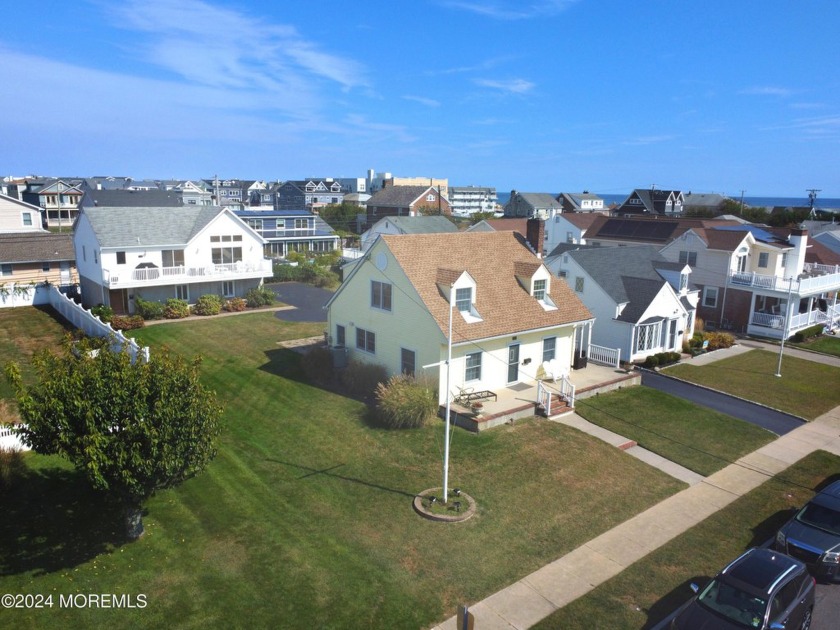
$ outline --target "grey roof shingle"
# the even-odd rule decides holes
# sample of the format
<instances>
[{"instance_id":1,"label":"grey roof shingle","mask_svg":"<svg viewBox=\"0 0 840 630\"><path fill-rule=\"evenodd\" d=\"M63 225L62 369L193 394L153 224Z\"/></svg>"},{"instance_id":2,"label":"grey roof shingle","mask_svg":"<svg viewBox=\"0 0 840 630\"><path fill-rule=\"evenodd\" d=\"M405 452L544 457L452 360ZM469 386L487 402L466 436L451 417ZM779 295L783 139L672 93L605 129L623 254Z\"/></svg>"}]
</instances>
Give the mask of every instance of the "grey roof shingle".
<instances>
[{"instance_id":1,"label":"grey roof shingle","mask_svg":"<svg viewBox=\"0 0 840 630\"><path fill-rule=\"evenodd\" d=\"M182 206L181 196L177 192L164 190L134 190L112 189L95 190L87 189L81 205L87 207L91 205L105 207L178 207Z\"/></svg>"},{"instance_id":2,"label":"grey roof shingle","mask_svg":"<svg viewBox=\"0 0 840 630\"><path fill-rule=\"evenodd\" d=\"M368 207L388 206L389 207L408 207L431 188L430 186L388 186L376 192L367 202Z\"/></svg>"},{"instance_id":3,"label":"grey roof shingle","mask_svg":"<svg viewBox=\"0 0 840 630\"><path fill-rule=\"evenodd\" d=\"M388 221L398 228L403 234L428 234L437 233L458 232L457 226L444 216L436 215L430 216L422 216L410 217L394 216L388 217L382 220Z\"/></svg>"},{"instance_id":4,"label":"grey roof shingle","mask_svg":"<svg viewBox=\"0 0 840 630\"><path fill-rule=\"evenodd\" d=\"M0 261L6 263L21 263L63 261L71 261L76 260L71 233L54 234L48 233L12 233L10 234L0 234Z\"/></svg>"},{"instance_id":5,"label":"grey roof shingle","mask_svg":"<svg viewBox=\"0 0 840 630\"><path fill-rule=\"evenodd\" d=\"M145 245L157 247L186 245L194 236L224 210L218 206L183 206L178 208L160 207L151 208L141 207L99 207L85 208L82 213L88 218L101 246L105 248Z\"/></svg>"}]
</instances>

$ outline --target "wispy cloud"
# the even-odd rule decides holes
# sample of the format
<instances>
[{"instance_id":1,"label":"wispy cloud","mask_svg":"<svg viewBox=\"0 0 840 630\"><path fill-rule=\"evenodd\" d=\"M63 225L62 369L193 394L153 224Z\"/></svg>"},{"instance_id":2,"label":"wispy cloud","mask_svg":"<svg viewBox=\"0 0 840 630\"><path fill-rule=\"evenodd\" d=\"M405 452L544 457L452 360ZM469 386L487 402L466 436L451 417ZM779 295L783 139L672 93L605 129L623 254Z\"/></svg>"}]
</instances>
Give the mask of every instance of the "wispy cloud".
<instances>
[{"instance_id":1,"label":"wispy cloud","mask_svg":"<svg viewBox=\"0 0 840 630\"><path fill-rule=\"evenodd\" d=\"M840 115L835 114L826 116L795 119L788 124L772 127L772 129L792 129L801 131L802 133L814 138L832 138L840 136Z\"/></svg>"},{"instance_id":2,"label":"wispy cloud","mask_svg":"<svg viewBox=\"0 0 840 630\"><path fill-rule=\"evenodd\" d=\"M744 95L769 96L786 97L791 95L792 91L786 88L775 86L752 86L741 89L738 93Z\"/></svg>"},{"instance_id":3,"label":"wispy cloud","mask_svg":"<svg viewBox=\"0 0 840 630\"><path fill-rule=\"evenodd\" d=\"M516 60L519 57L515 55L506 55L491 58L471 65L458 66L437 70L428 70L424 74L431 76L471 73L490 70L499 66Z\"/></svg>"},{"instance_id":4,"label":"wispy cloud","mask_svg":"<svg viewBox=\"0 0 840 630\"><path fill-rule=\"evenodd\" d=\"M557 15L574 4L579 0L536 0L529 2L498 0L473 1L467 0L440 0L440 4L447 7L471 12L491 18L501 20L517 20Z\"/></svg>"},{"instance_id":5,"label":"wispy cloud","mask_svg":"<svg viewBox=\"0 0 840 630\"><path fill-rule=\"evenodd\" d=\"M204 85L231 88L250 88L285 92L306 89L307 82L317 79L327 79L347 89L368 84L366 69L356 61L326 52L316 44L306 39L292 26L273 23L262 16L258 18L199 0L131 0L117 5L103 5L117 28L134 31L145 35L148 40L135 49L147 60L189 81Z\"/></svg>"},{"instance_id":6,"label":"wispy cloud","mask_svg":"<svg viewBox=\"0 0 840 630\"><path fill-rule=\"evenodd\" d=\"M404 95L401 97L405 100L416 102L426 106L435 108L440 106L440 102L434 99L419 96L409 95Z\"/></svg>"},{"instance_id":7,"label":"wispy cloud","mask_svg":"<svg viewBox=\"0 0 840 630\"><path fill-rule=\"evenodd\" d=\"M519 94L523 94L528 92L534 88L535 84L529 81L522 79L499 80L487 79L473 79L477 85L505 92Z\"/></svg>"},{"instance_id":8,"label":"wispy cloud","mask_svg":"<svg viewBox=\"0 0 840 630\"><path fill-rule=\"evenodd\" d=\"M345 117L345 122L350 127L349 131L357 131L369 136L371 131L376 135L379 140L386 139L393 139L405 143L410 143L415 141L416 137L409 133L405 126L396 124L375 122L368 120L367 117L359 114L350 114Z\"/></svg>"},{"instance_id":9,"label":"wispy cloud","mask_svg":"<svg viewBox=\"0 0 840 630\"><path fill-rule=\"evenodd\" d=\"M624 140L621 144L629 146L642 146L663 143L675 139L675 135L654 135L652 136L640 136Z\"/></svg>"}]
</instances>

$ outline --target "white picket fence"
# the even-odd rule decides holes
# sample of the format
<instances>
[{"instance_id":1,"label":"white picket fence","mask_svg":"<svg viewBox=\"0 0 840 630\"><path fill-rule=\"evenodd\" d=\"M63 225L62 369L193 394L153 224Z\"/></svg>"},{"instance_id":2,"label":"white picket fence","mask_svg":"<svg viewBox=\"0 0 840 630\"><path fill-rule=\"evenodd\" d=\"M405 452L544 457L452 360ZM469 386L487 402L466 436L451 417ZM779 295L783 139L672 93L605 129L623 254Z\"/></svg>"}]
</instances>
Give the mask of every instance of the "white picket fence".
<instances>
[{"instance_id":1,"label":"white picket fence","mask_svg":"<svg viewBox=\"0 0 840 630\"><path fill-rule=\"evenodd\" d=\"M38 287L48 291L49 304L75 327L83 331L87 336L96 337L107 337L113 339L110 350L118 352L126 348L133 363L139 359L148 363L150 355L148 347L140 347L135 340L125 337L122 331L114 330L109 323L103 322L89 311L59 291L55 284L47 287ZM11 449L28 450L8 426L0 424L0 448Z\"/></svg>"}]
</instances>

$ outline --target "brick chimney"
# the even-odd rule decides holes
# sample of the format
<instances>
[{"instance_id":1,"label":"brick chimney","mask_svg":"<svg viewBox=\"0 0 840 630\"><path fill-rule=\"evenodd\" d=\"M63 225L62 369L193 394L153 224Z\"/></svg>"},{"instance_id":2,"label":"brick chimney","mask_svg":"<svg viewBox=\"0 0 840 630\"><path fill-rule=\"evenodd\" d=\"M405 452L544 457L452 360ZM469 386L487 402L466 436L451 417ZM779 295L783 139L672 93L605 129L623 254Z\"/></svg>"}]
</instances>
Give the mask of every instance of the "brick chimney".
<instances>
[{"instance_id":1,"label":"brick chimney","mask_svg":"<svg viewBox=\"0 0 840 630\"><path fill-rule=\"evenodd\" d=\"M530 218L527 220L526 235L526 239L535 253L539 258L543 258L543 253L545 237L545 225L544 220L537 218Z\"/></svg>"}]
</instances>

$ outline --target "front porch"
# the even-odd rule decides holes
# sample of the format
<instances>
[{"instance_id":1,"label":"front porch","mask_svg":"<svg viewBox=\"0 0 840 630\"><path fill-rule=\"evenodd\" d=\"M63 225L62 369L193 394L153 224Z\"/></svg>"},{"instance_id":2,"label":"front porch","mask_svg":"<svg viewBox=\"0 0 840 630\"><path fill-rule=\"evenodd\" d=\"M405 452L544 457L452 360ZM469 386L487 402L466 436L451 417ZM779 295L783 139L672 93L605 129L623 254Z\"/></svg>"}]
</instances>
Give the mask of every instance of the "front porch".
<instances>
[{"instance_id":1,"label":"front porch","mask_svg":"<svg viewBox=\"0 0 840 630\"><path fill-rule=\"evenodd\" d=\"M474 432L478 432L502 424L513 423L516 419L546 414L539 401L540 395L540 383L545 391L552 394L552 416L573 411L573 407L566 406L558 407L555 396L561 393L561 379L556 382L549 380L517 383L509 386L492 390L496 398L487 398L480 401L482 405L480 411L476 411L465 405L454 403L450 403L450 416L453 424ZM627 386L638 385L642 379L640 373L635 371L629 372L614 368L589 363L586 368L573 370L568 378L574 389L573 399L579 399ZM445 418L445 405L440 407L440 415Z\"/></svg>"},{"instance_id":2,"label":"front porch","mask_svg":"<svg viewBox=\"0 0 840 630\"><path fill-rule=\"evenodd\" d=\"M753 308L747 328L747 334L776 339L788 338L799 331L817 325L822 325L831 329L840 327L840 306L836 299L828 300L814 297L797 299L793 297L792 301L795 312L788 317L787 312L787 300L778 298L765 298L759 306L754 295L753 302Z\"/></svg>"}]
</instances>

